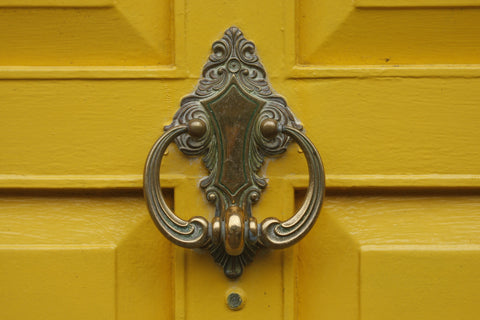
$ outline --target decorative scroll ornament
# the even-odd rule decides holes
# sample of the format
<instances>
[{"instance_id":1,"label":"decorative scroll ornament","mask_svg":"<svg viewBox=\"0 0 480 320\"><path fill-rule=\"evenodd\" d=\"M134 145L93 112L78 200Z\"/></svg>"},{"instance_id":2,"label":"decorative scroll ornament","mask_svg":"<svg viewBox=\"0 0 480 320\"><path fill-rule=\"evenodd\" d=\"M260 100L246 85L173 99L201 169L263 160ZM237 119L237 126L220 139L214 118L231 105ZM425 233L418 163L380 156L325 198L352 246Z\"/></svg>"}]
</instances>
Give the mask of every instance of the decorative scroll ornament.
<instances>
[{"instance_id":1,"label":"decorative scroll ornament","mask_svg":"<svg viewBox=\"0 0 480 320\"><path fill-rule=\"evenodd\" d=\"M147 159L144 177L145 196L150 213L159 230L174 243L187 248L204 248L209 250L215 261L223 266L225 274L230 278L240 277L245 265L251 261L259 247L283 248L298 242L311 228L319 213L324 195L324 171L320 156L311 142L303 133L301 125L291 112L284 99L273 92L267 80L266 71L256 55L254 43L246 39L238 28L230 27L221 39L213 43L211 56L203 69L201 78L195 92L182 99L180 108L175 115L171 124L165 128L166 132L154 145ZM267 185L266 179L257 174L265 157L283 153L292 139L303 149L308 164L310 180L305 202L297 213L283 223L275 218L268 218L259 224L252 214L252 205L260 199L261 192ZM204 190L207 200L215 204L215 216L210 223L203 217L194 217L187 221L178 218L167 206L162 196L159 180L160 163L165 150L173 140L183 153L190 156L202 156L209 175L201 180L200 185Z\"/></svg>"}]
</instances>

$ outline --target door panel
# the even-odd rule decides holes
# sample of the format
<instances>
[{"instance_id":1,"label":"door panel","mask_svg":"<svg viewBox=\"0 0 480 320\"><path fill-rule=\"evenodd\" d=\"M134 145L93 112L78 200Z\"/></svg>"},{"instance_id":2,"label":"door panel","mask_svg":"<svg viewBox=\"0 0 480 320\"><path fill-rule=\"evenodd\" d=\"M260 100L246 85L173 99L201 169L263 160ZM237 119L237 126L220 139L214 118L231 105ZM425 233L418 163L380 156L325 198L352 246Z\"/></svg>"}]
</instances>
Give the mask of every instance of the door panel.
<instances>
[{"instance_id":1,"label":"door panel","mask_svg":"<svg viewBox=\"0 0 480 320\"><path fill-rule=\"evenodd\" d=\"M55 1L0 0L0 138L0 307L1 319L174 319L233 318L266 319L473 319L480 311L475 299L480 286L479 261L480 119L478 18L479 1L421 0L292 1L140 1L123 0ZM164 239L151 220L141 194L143 168L149 149L171 120L182 97L194 89L212 44L230 25L237 25L254 43L274 89L284 96L324 158L328 194L319 220L308 236L293 248L274 252L260 251L239 280L230 282L206 252L174 248ZM269 185L252 212L259 220L271 216L287 219L302 200L308 179L304 156L294 144L283 157L268 159L260 172L269 179ZM207 174L200 159L187 158L171 146L163 160L161 181L178 216L185 219L198 214L211 219L214 209L204 198L197 181ZM225 295L238 289L247 301L243 309L231 312L225 304Z\"/></svg>"},{"instance_id":2,"label":"door panel","mask_svg":"<svg viewBox=\"0 0 480 320\"><path fill-rule=\"evenodd\" d=\"M172 49L170 0L155 1L142 1L142 5L136 5L136 1L91 0L87 1L69 0L60 1L48 0L29 1L3 0L0 4L0 39L3 48L0 52L0 65L37 66L143 65L167 65L173 62Z\"/></svg>"},{"instance_id":3,"label":"door panel","mask_svg":"<svg viewBox=\"0 0 480 320\"><path fill-rule=\"evenodd\" d=\"M144 203L139 192L94 193L82 191L57 195L38 191L17 193L17 195L2 195L0 202L0 223L1 227L0 264L1 302L0 319L149 319L170 318L173 314L172 285L171 245L159 233L144 210Z\"/></svg>"},{"instance_id":4,"label":"door panel","mask_svg":"<svg viewBox=\"0 0 480 320\"><path fill-rule=\"evenodd\" d=\"M298 308L298 318L304 319L473 319L479 311L479 306L475 303L480 277L478 265L480 223L478 213L480 203L478 195L440 192L405 191L382 195L370 191L352 192L346 195L344 191L332 193L327 197L324 209L314 229L299 246L297 260L298 283L296 293Z\"/></svg>"},{"instance_id":5,"label":"door panel","mask_svg":"<svg viewBox=\"0 0 480 320\"><path fill-rule=\"evenodd\" d=\"M480 1L432 0L421 1L411 0L339 0L310 1L298 1L296 16L298 35L298 63L306 65L376 65L397 66L403 64L421 65L426 64L466 64L479 63L480 42L477 35L480 31L480 26L476 22L480 16Z\"/></svg>"}]
</instances>

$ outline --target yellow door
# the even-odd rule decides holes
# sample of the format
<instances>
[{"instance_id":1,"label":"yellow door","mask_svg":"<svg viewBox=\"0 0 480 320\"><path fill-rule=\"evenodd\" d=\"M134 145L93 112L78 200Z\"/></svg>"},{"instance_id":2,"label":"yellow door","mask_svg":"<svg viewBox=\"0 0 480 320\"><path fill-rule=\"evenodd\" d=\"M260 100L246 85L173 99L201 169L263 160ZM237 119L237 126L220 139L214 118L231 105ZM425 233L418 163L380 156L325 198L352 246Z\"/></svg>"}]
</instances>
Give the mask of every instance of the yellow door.
<instances>
[{"instance_id":1,"label":"yellow door","mask_svg":"<svg viewBox=\"0 0 480 320\"><path fill-rule=\"evenodd\" d=\"M265 1L97 0L0 0L0 319L374 319L477 319L480 312L480 63L480 2L476 0L300 0ZM207 252L174 247L161 235L150 218L141 190L143 167L150 148L170 122L183 96L193 91L212 44L231 25L241 28L247 38L253 41L274 89L284 96L322 156L325 165L327 194L321 214L312 231L298 244L285 250L259 251L238 280L228 280ZM260 171L270 182L253 212L258 220L271 216L287 219L301 202L308 181L305 160L299 147L291 144L286 155L268 160ZM213 211L197 183L207 173L200 159L187 158L173 145L164 156L161 180L168 203L184 219L197 215L210 217ZM225 298L234 291L242 297L244 305L237 311L229 310Z\"/></svg>"}]
</instances>

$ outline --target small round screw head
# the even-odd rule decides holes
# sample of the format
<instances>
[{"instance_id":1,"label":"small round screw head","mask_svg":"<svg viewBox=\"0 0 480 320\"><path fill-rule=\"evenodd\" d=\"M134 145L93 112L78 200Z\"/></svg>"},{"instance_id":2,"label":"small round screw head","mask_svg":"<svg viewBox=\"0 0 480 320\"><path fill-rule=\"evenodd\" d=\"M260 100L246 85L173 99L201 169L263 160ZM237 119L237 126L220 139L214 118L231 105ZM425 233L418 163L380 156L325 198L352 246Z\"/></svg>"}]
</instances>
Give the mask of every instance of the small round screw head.
<instances>
[{"instance_id":1,"label":"small round screw head","mask_svg":"<svg viewBox=\"0 0 480 320\"><path fill-rule=\"evenodd\" d=\"M210 201L215 201L217 198L216 194L212 192L211 192L207 194L207 200Z\"/></svg>"},{"instance_id":2,"label":"small round screw head","mask_svg":"<svg viewBox=\"0 0 480 320\"><path fill-rule=\"evenodd\" d=\"M200 119L193 119L188 122L188 132L191 136L195 138L199 138L203 137L206 132L206 125L204 121Z\"/></svg>"},{"instance_id":3,"label":"small round screw head","mask_svg":"<svg viewBox=\"0 0 480 320\"><path fill-rule=\"evenodd\" d=\"M266 119L262 121L260 128L260 130L262 134L266 139L270 140L276 137L278 133L278 124L276 120L272 119Z\"/></svg>"},{"instance_id":4,"label":"small round screw head","mask_svg":"<svg viewBox=\"0 0 480 320\"><path fill-rule=\"evenodd\" d=\"M228 308L234 311L236 311L242 309L245 303L245 301L242 296L240 292L230 292L226 298L226 301Z\"/></svg>"},{"instance_id":5,"label":"small round screw head","mask_svg":"<svg viewBox=\"0 0 480 320\"><path fill-rule=\"evenodd\" d=\"M250 195L250 199L254 202L257 202L259 200L260 196L258 192L254 192Z\"/></svg>"}]
</instances>

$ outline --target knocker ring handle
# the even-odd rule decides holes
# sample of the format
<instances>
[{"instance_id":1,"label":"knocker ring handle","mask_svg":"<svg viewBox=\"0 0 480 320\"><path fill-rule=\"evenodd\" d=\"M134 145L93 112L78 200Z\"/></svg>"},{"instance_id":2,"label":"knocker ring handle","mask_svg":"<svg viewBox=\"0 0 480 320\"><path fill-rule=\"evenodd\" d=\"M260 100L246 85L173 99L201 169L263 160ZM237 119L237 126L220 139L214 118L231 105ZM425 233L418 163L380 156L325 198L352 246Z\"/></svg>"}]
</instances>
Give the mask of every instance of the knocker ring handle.
<instances>
[{"instance_id":1,"label":"knocker ring handle","mask_svg":"<svg viewBox=\"0 0 480 320\"><path fill-rule=\"evenodd\" d=\"M187 221L181 219L174 214L167 205L162 194L159 177L161 161L168 146L174 139L180 135L188 132L188 125L181 125L171 129L159 138L151 150L146 162L144 176L144 192L150 214L156 225L165 236L177 245L188 248L198 248L203 247L212 239L207 230L212 228L204 217L196 216ZM255 228L260 234L256 235L260 240L260 244L266 247L278 249L293 245L300 240L312 227L319 213L324 196L325 188L325 180L324 171L321 159L316 149L308 138L299 130L289 127L285 127L280 130L294 139L303 151L307 161L309 172L309 182L305 201L297 213L283 223L276 218L268 218L263 221L260 226Z\"/></svg>"},{"instance_id":2,"label":"knocker ring handle","mask_svg":"<svg viewBox=\"0 0 480 320\"><path fill-rule=\"evenodd\" d=\"M203 246L207 240L208 230L208 221L203 217L194 217L187 221L179 218L172 212L166 203L162 194L159 177L162 158L169 144L178 136L188 131L188 128L185 124L174 128L168 131L158 139L152 148L147 158L144 173L144 194L150 214L157 227L164 235L164 236L177 245L188 248L198 248Z\"/></svg>"},{"instance_id":3,"label":"knocker ring handle","mask_svg":"<svg viewBox=\"0 0 480 320\"><path fill-rule=\"evenodd\" d=\"M292 217L282 223L276 218L266 218L261 224L261 233L260 238L264 246L271 248L284 248L293 245L304 237L313 226L320 211L323 201L325 190L325 177L323 165L320 156L318 152L310 140L299 130L285 126L282 131L295 140L302 150L306 158L309 172L309 183L305 199L301 207Z\"/></svg>"}]
</instances>

